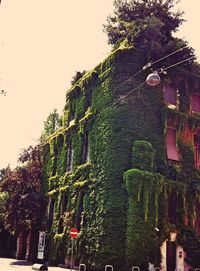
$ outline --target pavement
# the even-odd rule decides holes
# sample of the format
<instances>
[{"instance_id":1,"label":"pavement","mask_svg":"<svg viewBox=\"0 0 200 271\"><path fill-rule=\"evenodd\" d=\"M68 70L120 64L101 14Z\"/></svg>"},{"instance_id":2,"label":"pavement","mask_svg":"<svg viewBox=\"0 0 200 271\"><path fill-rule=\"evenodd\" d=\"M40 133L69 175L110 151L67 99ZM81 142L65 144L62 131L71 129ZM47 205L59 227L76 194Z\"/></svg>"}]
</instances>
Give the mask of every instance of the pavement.
<instances>
[{"instance_id":1,"label":"pavement","mask_svg":"<svg viewBox=\"0 0 200 271\"><path fill-rule=\"evenodd\" d=\"M0 271L28 271L32 270L33 263L28 262L24 260L19 260L8 258L0 258ZM48 271L70 271L70 269L58 267L48 266ZM75 271L74 269L73 271Z\"/></svg>"}]
</instances>

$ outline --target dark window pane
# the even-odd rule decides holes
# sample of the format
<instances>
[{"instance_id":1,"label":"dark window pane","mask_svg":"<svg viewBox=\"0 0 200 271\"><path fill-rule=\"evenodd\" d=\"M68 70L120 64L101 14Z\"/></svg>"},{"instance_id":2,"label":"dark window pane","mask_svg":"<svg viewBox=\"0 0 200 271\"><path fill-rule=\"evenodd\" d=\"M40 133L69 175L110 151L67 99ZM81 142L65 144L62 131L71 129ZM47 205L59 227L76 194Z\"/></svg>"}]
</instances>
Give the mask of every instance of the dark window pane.
<instances>
[{"instance_id":1,"label":"dark window pane","mask_svg":"<svg viewBox=\"0 0 200 271\"><path fill-rule=\"evenodd\" d=\"M73 151L71 142L70 142L68 147L67 156L67 171L72 171L73 157Z\"/></svg>"},{"instance_id":2,"label":"dark window pane","mask_svg":"<svg viewBox=\"0 0 200 271\"><path fill-rule=\"evenodd\" d=\"M174 242L167 241L167 271L175 271L176 265L176 243Z\"/></svg>"},{"instance_id":3,"label":"dark window pane","mask_svg":"<svg viewBox=\"0 0 200 271\"><path fill-rule=\"evenodd\" d=\"M174 88L168 85L165 85L164 88L164 99L166 103L171 104L176 106L177 104L177 90Z\"/></svg>"},{"instance_id":4,"label":"dark window pane","mask_svg":"<svg viewBox=\"0 0 200 271\"><path fill-rule=\"evenodd\" d=\"M193 112L200 112L200 96L196 95L192 95L191 98L191 108Z\"/></svg>"},{"instance_id":5,"label":"dark window pane","mask_svg":"<svg viewBox=\"0 0 200 271\"><path fill-rule=\"evenodd\" d=\"M194 134L194 144L195 160L195 164L196 168L199 168L200 166L200 134L196 134L195 136Z\"/></svg>"},{"instance_id":6,"label":"dark window pane","mask_svg":"<svg viewBox=\"0 0 200 271\"><path fill-rule=\"evenodd\" d=\"M179 159L176 143L176 130L175 130L171 128L167 128L166 136L166 140L167 154L168 159L175 160L175 161L179 161Z\"/></svg>"},{"instance_id":7,"label":"dark window pane","mask_svg":"<svg viewBox=\"0 0 200 271\"><path fill-rule=\"evenodd\" d=\"M87 163L89 160L89 146L88 137L88 133L85 133L84 135L83 150L83 163Z\"/></svg>"},{"instance_id":8,"label":"dark window pane","mask_svg":"<svg viewBox=\"0 0 200 271\"><path fill-rule=\"evenodd\" d=\"M48 229L50 230L52 226L53 222L54 214L54 212L55 198L51 198L50 201L49 209L48 224Z\"/></svg>"}]
</instances>

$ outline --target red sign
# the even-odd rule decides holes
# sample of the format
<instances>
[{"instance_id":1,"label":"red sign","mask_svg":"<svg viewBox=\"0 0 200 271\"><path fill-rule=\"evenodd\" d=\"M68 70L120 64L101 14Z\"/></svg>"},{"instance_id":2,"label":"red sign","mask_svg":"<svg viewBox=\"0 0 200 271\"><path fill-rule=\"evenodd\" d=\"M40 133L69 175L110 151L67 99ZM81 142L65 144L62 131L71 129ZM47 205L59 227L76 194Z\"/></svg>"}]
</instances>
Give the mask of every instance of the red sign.
<instances>
[{"instance_id":1,"label":"red sign","mask_svg":"<svg viewBox=\"0 0 200 271\"><path fill-rule=\"evenodd\" d=\"M75 228L73 228L70 230L70 234L71 238L77 238L78 232L79 231Z\"/></svg>"}]
</instances>

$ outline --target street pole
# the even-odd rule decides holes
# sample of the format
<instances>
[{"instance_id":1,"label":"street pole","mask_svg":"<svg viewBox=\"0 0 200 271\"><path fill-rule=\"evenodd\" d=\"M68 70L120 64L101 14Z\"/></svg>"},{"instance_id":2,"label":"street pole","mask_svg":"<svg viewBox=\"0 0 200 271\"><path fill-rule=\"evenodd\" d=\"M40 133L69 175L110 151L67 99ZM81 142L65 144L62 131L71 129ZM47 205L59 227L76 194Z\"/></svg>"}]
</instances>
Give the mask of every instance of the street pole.
<instances>
[{"instance_id":1,"label":"street pole","mask_svg":"<svg viewBox=\"0 0 200 271\"><path fill-rule=\"evenodd\" d=\"M70 263L71 271L72 271L73 260L73 256L74 244L74 238L72 238L72 243L71 256L71 265Z\"/></svg>"},{"instance_id":2,"label":"street pole","mask_svg":"<svg viewBox=\"0 0 200 271\"><path fill-rule=\"evenodd\" d=\"M72 271L73 259L74 245L74 239L77 238L78 232L79 231L75 228L72 228L69 233L71 237L72 241L71 257L71 265L70 263L71 266L70 267L71 271Z\"/></svg>"}]
</instances>

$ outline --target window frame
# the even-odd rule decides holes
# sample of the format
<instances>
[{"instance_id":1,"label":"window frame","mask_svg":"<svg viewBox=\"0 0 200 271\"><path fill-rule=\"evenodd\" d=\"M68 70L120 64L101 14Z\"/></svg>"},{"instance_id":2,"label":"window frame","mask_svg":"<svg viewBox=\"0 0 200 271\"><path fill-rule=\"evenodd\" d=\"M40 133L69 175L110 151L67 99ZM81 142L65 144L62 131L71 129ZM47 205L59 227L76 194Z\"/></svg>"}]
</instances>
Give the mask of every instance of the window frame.
<instances>
[{"instance_id":1,"label":"window frame","mask_svg":"<svg viewBox=\"0 0 200 271\"><path fill-rule=\"evenodd\" d=\"M71 140L68 144L67 153L67 165L66 170L67 172L71 172L73 169L73 146Z\"/></svg>"},{"instance_id":2,"label":"window frame","mask_svg":"<svg viewBox=\"0 0 200 271\"><path fill-rule=\"evenodd\" d=\"M180 157L177 144L176 143L176 134L177 136L176 128L171 126L167 126L166 130L165 139L166 149L167 159L173 161L178 162L180 161ZM170 143L167 138L168 132L169 130L174 131L174 139L173 146L174 144L175 149L172 151L168 148L170 147L168 146L172 146L172 144L170 145L168 144ZM175 155L177 155L177 159L174 159L174 157L172 158L170 157L171 155L171 153L174 153L175 151L176 153ZM173 157L174 154L172 155Z\"/></svg>"},{"instance_id":3,"label":"window frame","mask_svg":"<svg viewBox=\"0 0 200 271\"><path fill-rule=\"evenodd\" d=\"M193 113L199 113L200 115L200 94L196 93L192 93L190 96L190 112ZM199 101L199 110L198 111L194 110L193 105L193 99L194 97L198 97Z\"/></svg>"},{"instance_id":4,"label":"window frame","mask_svg":"<svg viewBox=\"0 0 200 271\"><path fill-rule=\"evenodd\" d=\"M88 163L90 160L89 145L89 136L88 132L85 132L83 138L83 164L86 163Z\"/></svg>"},{"instance_id":5,"label":"window frame","mask_svg":"<svg viewBox=\"0 0 200 271\"><path fill-rule=\"evenodd\" d=\"M194 150L194 154L195 168L200 169L200 131L196 131L193 135L193 140ZM196 136L199 135L199 142L195 142L195 136ZM199 153L198 151L199 148Z\"/></svg>"},{"instance_id":6,"label":"window frame","mask_svg":"<svg viewBox=\"0 0 200 271\"><path fill-rule=\"evenodd\" d=\"M179 92L177 88L172 86L168 84L164 84L163 87L163 89L164 101L168 108L174 109L178 109L178 100ZM174 90L175 97L176 98L172 97L172 93L171 92L169 96L169 92L167 96L167 87L171 89L172 90ZM174 99L175 102L174 103L169 101Z\"/></svg>"}]
</instances>

